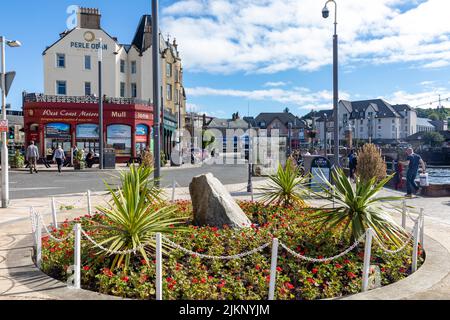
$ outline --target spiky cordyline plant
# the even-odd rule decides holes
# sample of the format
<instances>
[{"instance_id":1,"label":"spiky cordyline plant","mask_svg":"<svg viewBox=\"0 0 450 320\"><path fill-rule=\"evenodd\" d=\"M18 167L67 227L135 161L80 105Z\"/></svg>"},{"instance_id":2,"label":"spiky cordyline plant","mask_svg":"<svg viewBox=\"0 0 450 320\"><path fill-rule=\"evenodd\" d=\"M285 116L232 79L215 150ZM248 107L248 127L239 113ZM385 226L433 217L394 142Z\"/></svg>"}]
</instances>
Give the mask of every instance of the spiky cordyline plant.
<instances>
[{"instance_id":1,"label":"spiky cordyline plant","mask_svg":"<svg viewBox=\"0 0 450 320\"><path fill-rule=\"evenodd\" d=\"M344 226L344 234L349 228L351 231L351 243L361 237L369 227L373 229L376 237L379 241L386 242L397 245L401 245L407 237L405 230L395 222L391 216L381 205L384 201L395 201L403 198L392 196L383 197L377 196L384 186L393 176L389 176L377 182L378 177L374 177L366 182L357 177L354 186L341 168L333 171L332 176L335 184L333 186L322 174L321 178L327 187L322 187L323 193L314 193L318 196L325 199L333 197L336 204L335 209L323 210L309 216L313 223L316 223L323 227L331 229L340 226Z\"/></svg>"},{"instance_id":2,"label":"spiky cordyline plant","mask_svg":"<svg viewBox=\"0 0 450 320\"><path fill-rule=\"evenodd\" d=\"M148 245L138 251L149 265L149 259L145 250L153 251L155 247L154 234L159 232L165 234L170 234L176 231L186 231L179 226L184 220L174 215L176 208L175 206L162 205L163 201L159 196L161 194L160 189L154 186L154 181L149 177L153 170L149 168L131 166L130 171L126 172L122 172L121 185L117 190L112 190L110 186L105 184L110 192L112 199L108 206L101 206L96 209L107 217L99 227L105 230L107 235L100 241L100 245L107 246L110 251L122 251L137 248L143 245ZM131 254L119 254L114 256L113 262L111 268L113 269L123 264L125 273L129 268ZM163 206L158 210L155 209L155 204Z\"/></svg>"},{"instance_id":3,"label":"spiky cordyline plant","mask_svg":"<svg viewBox=\"0 0 450 320\"><path fill-rule=\"evenodd\" d=\"M286 207L294 205L306 207L307 205L304 199L309 181L309 176L301 176L299 169L295 166L292 165L291 160L288 159L285 169L279 164L276 174L270 175L268 183L264 186L257 189L262 191L261 201L267 204L274 204Z\"/></svg>"}]
</instances>

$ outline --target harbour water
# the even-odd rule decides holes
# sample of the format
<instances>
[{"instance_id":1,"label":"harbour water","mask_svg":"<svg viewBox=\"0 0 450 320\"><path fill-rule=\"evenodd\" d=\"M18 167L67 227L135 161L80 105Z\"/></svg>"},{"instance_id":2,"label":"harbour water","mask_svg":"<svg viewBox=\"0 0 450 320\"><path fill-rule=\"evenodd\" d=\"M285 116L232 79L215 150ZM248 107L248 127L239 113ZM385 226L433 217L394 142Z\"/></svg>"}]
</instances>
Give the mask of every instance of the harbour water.
<instances>
[{"instance_id":1,"label":"harbour water","mask_svg":"<svg viewBox=\"0 0 450 320\"><path fill-rule=\"evenodd\" d=\"M450 167L443 168L435 167L437 168L432 167L428 167L427 170L428 175L429 173L429 180L430 184L450 184Z\"/></svg>"}]
</instances>

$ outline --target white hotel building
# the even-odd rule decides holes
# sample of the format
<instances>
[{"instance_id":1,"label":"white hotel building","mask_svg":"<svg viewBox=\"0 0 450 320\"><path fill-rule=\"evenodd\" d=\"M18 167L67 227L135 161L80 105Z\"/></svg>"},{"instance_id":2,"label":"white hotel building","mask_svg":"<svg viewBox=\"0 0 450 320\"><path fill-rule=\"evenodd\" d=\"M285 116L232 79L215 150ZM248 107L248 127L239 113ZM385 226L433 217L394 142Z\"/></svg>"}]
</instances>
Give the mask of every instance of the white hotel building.
<instances>
[{"instance_id":1,"label":"white hotel building","mask_svg":"<svg viewBox=\"0 0 450 320\"><path fill-rule=\"evenodd\" d=\"M79 7L77 14L77 24L75 28L61 32L58 40L46 48L43 54L44 78L44 94L24 94L24 107L29 109L26 115L33 122L28 129L30 139L38 139L43 149L44 141L46 149L61 142L65 149L77 142L79 138L74 136L80 120L75 117L58 120L70 125L70 133L64 142L47 139L47 126L50 121L43 113L41 119L35 118L50 103L59 103L51 107L56 111L71 108L93 109L94 105L87 107L98 99L99 85L98 61L102 56L102 89L106 104L112 112L110 116L112 119L119 109L127 115L123 122L131 121L131 136L135 126L138 127L140 119L136 115L145 112L152 113L153 93L152 32L150 15L142 15L134 36L130 44L119 43L117 39L101 28L101 16L98 9ZM177 127L184 127L186 108L186 97L183 85L183 70L176 40L171 42L160 37L160 66L161 72L163 116L163 126L161 134L163 142L162 149L168 157L173 145L172 138ZM135 147L133 142L127 141L127 154L136 156L139 146ZM152 116L146 115L148 131L150 136L145 146L150 146ZM98 139L93 143L98 149ZM96 119L88 119L93 125ZM37 138L32 133L39 131ZM38 107L32 103L42 103Z\"/></svg>"}]
</instances>

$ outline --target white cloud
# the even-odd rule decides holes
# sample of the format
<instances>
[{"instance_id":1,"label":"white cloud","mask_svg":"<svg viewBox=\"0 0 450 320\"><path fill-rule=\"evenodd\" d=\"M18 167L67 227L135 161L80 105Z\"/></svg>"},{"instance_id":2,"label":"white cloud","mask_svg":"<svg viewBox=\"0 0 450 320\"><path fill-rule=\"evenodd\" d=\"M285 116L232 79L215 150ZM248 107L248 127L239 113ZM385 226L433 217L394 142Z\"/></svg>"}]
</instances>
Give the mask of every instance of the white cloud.
<instances>
[{"instance_id":1,"label":"white cloud","mask_svg":"<svg viewBox=\"0 0 450 320\"><path fill-rule=\"evenodd\" d=\"M284 105L295 105L299 107L299 109L320 109L332 108L332 92L324 90L315 92L311 92L308 88L299 87L295 87L289 90L276 88L253 90L220 89L206 87L195 87L185 89L190 97L202 97L207 96L240 98L257 101L268 101L277 102ZM341 99L349 99L349 94L342 92L340 94Z\"/></svg>"},{"instance_id":2,"label":"white cloud","mask_svg":"<svg viewBox=\"0 0 450 320\"><path fill-rule=\"evenodd\" d=\"M450 102L445 99L449 98L450 101L450 90L446 88L436 88L432 91L425 91L413 93L400 90L395 92L389 96L386 100L393 104L408 104L412 107L420 106L422 108L437 108L439 104L437 101L439 100L439 94L443 100L441 104L447 107L450 107Z\"/></svg>"},{"instance_id":3,"label":"white cloud","mask_svg":"<svg viewBox=\"0 0 450 320\"><path fill-rule=\"evenodd\" d=\"M334 8L330 7L330 18L325 20L320 16L324 0L180 0L163 10L162 26L165 30L176 36L179 43L184 65L190 71L200 71L224 73L243 71L249 73L272 73L294 69L310 71L316 70L332 62L332 22ZM357 62L378 63L408 62L424 68L441 68L450 65L450 20L447 16L450 11L450 0L347 0L338 2L338 30L340 42L340 60L345 65Z\"/></svg>"},{"instance_id":4,"label":"white cloud","mask_svg":"<svg viewBox=\"0 0 450 320\"><path fill-rule=\"evenodd\" d=\"M277 82L267 82L263 85L266 87L280 87L285 86L289 83L286 82L281 81Z\"/></svg>"}]
</instances>

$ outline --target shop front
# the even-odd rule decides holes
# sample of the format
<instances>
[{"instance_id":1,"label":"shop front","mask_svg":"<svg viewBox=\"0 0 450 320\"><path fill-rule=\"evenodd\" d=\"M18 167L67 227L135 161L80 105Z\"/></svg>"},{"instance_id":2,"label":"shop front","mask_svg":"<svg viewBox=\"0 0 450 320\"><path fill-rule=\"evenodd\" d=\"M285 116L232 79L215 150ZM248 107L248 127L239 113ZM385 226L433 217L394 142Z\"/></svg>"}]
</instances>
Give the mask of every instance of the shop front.
<instances>
[{"instance_id":1,"label":"shop front","mask_svg":"<svg viewBox=\"0 0 450 320\"><path fill-rule=\"evenodd\" d=\"M34 140L40 151L42 156L51 156L54 149L60 146L65 150L67 156L70 157L72 147L77 146L79 150L84 150L86 154L90 151L98 154L100 150L100 134L98 112L98 103L53 102L48 99L39 99L44 101L36 101L36 99L24 97L24 120L26 145ZM104 103L104 142L105 148L115 148L117 163L126 162L132 157L138 156L142 150L151 145L151 130L153 123L152 107L144 104L134 104Z\"/></svg>"}]
</instances>

